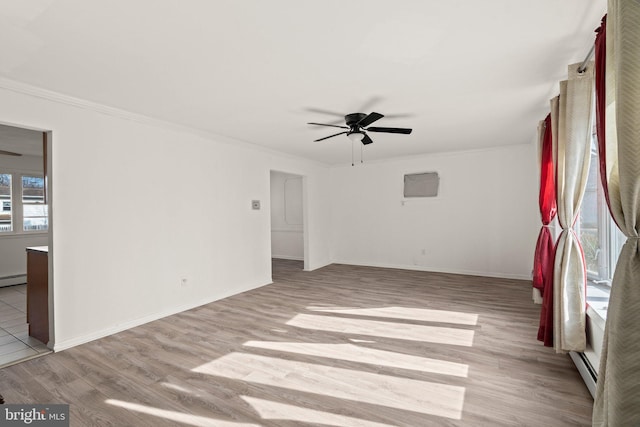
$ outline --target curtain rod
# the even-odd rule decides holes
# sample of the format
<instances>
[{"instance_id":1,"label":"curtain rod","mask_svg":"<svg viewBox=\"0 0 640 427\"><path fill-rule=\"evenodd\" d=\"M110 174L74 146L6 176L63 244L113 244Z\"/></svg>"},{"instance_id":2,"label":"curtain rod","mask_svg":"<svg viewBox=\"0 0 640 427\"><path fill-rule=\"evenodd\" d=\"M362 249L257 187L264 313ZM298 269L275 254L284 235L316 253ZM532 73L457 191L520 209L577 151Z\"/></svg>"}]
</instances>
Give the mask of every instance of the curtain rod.
<instances>
[{"instance_id":1,"label":"curtain rod","mask_svg":"<svg viewBox=\"0 0 640 427\"><path fill-rule=\"evenodd\" d=\"M592 56L593 56L595 48L595 43L594 43L580 66L577 70L578 73L581 74L585 72L587 63L588 63Z\"/></svg>"}]
</instances>

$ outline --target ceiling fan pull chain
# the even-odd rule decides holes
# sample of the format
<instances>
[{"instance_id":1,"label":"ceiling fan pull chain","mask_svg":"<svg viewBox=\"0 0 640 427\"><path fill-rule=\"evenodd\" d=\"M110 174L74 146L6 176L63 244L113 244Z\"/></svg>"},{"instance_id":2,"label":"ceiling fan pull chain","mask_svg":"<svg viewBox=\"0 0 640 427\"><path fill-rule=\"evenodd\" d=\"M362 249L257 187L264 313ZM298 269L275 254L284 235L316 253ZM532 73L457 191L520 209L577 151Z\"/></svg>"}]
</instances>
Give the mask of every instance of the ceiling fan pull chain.
<instances>
[{"instance_id":1,"label":"ceiling fan pull chain","mask_svg":"<svg viewBox=\"0 0 640 427\"><path fill-rule=\"evenodd\" d=\"M354 143L352 140L352 166L354 166Z\"/></svg>"},{"instance_id":2,"label":"ceiling fan pull chain","mask_svg":"<svg viewBox=\"0 0 640 427\"><path fill-rule=\"evenodd\" d=\"M361 164L363 164L363 150L364 144L361 143L360 145L361 149Z\"/></svg>"}]
</instances>

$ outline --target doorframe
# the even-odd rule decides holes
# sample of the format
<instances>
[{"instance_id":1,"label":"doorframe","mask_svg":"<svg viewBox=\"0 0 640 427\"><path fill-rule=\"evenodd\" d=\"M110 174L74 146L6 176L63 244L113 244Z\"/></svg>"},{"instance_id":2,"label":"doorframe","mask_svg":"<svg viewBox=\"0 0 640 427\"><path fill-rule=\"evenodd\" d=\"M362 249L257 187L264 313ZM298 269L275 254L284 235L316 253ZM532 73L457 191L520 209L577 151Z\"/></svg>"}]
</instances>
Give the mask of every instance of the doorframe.
<instances>
[{"instance_id":1,"label":"doorframe","mask_svg":"<svg viewBox=\"0 0 640 427\"><path fill-rule=\"evenodd\" d=\"M49 343L44 343L49 349L53 350L55 345L55 301L54 294L55 290L54 283L54 271L53 224L53 192L52 165L53 167L52 154L52 130L4 121L0 121L0 124L43 133L43 176L45 179L45 197L48 207L48 226L47 235L48 257L48 313ZM24 255L26 259L26 250Z\"/></svg>"},{"instance_id":2,"label":"doorframe","mask_svg":"<svg viewBox=\"0 0 640 427\"><path fill-rule=\"evenodd\" d=\"M53 201L52 156L52 142L53 138L51 130L43 130L46 140L44 145L43 154L45 165L44 173L45 181L46 201L48 206L48 306L49 328L49 342L45 343L50 349L54 349L55 345L55 305L54 268L54 264L53 225Z\"/></svg>"},{"instance_id":3,"label":"doorframe","mask_svg":"<svg viewBox=\"0 0 640 427\"><path fill-rule=\"evenodd\" d=\"M271 187L272 173L276 173L289 175L301 178L302 188L301 202L302 206L302 220L303 256L303 270L309 271L309 245L308 232L309 228L308 213L307 181L307 177L301 174L284 170L270 169L269 172L269 199L271 202ZM270 247L270 257L273 258L273 254L271 249L272 239L271 237L273 230L270 217L270 237L269 241ZM272 214L273 208L270 203L269 213Z\"/></svg>"}]
</instances>

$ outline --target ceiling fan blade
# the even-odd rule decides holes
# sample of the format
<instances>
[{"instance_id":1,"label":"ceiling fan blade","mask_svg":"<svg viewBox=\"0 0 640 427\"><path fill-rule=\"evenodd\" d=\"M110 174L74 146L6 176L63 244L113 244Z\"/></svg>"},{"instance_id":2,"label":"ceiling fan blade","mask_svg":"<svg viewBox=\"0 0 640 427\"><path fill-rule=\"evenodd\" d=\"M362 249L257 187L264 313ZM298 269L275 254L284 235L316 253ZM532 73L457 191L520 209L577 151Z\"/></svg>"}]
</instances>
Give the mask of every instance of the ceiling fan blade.
<instances>
[{"instance_id":1,"label":"ceiling fan blade","mask_svg":"<svg viewBox=\"0 0 640 427\"><path fill-rule=\"evenodd\" d=\"M357 123L358 126L363 127L367 127L367 126L385 116L381 114L380 113L372 112Z\"/></svg>"},{"instance_id":2,"label":"ceiling fan blade","mask_svg":"<svg viewBox=\"0 0 640 427\"><path fill-rule=\"evenodd\" d=\"M318 108L309 107L304 109L308 112L337 116L343 118L345 113L341 113L324 109Z\"/></svg>"},{"instance_id":3,"label":"ceiling fan blade","mask_svg":"<svg viewBox=\"0 0 640 427\"><path fill-rule=\"evenodd\" d=\"M370 127L366 129L367 131L376 132L392 133L405 134L410 134L412 131L412 129L406 128L400 128L380 127Z\"/></svg>"},{"instance_id":4,"label":"ceiling fan blade","mask_svg":"<svg viewBox=\"0 0 640 427\"><path fill-rule=\"evenodd\" d=\"M0 149L0 153L1 155L16 156L22 156L22 154L9 151L1 150Z\"/></svg>"},{"instance_id":5,"label":"ceiling fan blade","mask_svg":"<svg viewBox=\"0 0 640 427\"><path fill-rule=\"evenodd\" d=\"M384 98L380 96L376 95L374 95L362 104L357 110L358 111L367 111L374 107L377 104L384 100Z\"/></svg>"},{"instance_id":6,"label":"ceiling fan blade","mask_svg":"<svg viewBox=\"0 0 640 427\"><path fill-rule=\"evenodd\" d=\"M333 111L318 108L314 108L310 107L304 109L308 112L322 114L338 117L336 119L324 120L329 124L339 124L344 123L344 113L341 113Z\"/></svg>"},{"instance_id":7,"label":"ceiling fan blade","mask_svg":"<svg viewBox=\"0 0 640 427\"><path fill-rule=\"evenodd\" d=\"M397 114L386 114L385 116L387 119L392 118L413 118L414 116L414 114L406 113L399 113Z\"/></svg>"},{"instance_id":8,"label":"ceiling fan blade","mask_svg":"<svg viewBox=\"0 0 640 427\"><path fill-rule=\"evenodd\" d=\"M366 134L364 134L364 136L362 140L361 141L363 145L367 145L373 143L373 140Z\"/></svg>"},{"instance_id":9,"label":"ceiling fan blade","mask_svg":"<svg viewBox=\"0 0 640 427\"><path fill-rule=\"evenodd\" d=\"M325 137L315 140L313 141L316 142L321 141L326 139L334 137L339 135L348 133L348 131L342 131L344 132L336 133L336 134Z\"/></svg>"},{"instance_id":10,"label":"ceiling fan blade","mask_svg":"<svg viewBox=\"0 0 640 427\"><path fill-rule=\"evenodd\" d=\"M333 127L347 129L349 129L350 128L346 126L334 125L330 124L316 123L310 122L306 124L312 125L316 125Z\"/></svg>"}]
</instances>

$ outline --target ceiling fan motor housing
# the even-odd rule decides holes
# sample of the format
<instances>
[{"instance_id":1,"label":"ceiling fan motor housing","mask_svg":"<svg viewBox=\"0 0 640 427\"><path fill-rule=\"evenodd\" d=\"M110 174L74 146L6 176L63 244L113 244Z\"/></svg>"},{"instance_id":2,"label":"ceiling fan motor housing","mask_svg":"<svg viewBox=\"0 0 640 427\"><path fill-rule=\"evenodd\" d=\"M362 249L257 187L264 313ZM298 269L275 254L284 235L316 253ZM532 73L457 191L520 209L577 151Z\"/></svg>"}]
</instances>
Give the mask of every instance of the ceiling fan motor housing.
<instances>
[{"instance_id":1,"label":"ceiling fan motor housing","mask_svg":"<svg viewBox=\"0 0 640 427\"><path fill-rule=\"evenodd\" d=\"M367 114L361 113L351 113L353 114L349 114L345 115L345 121L347 125L347 126L352 127L362 120L363 118L367 116Z\"/></svg>"}]
</instances>

